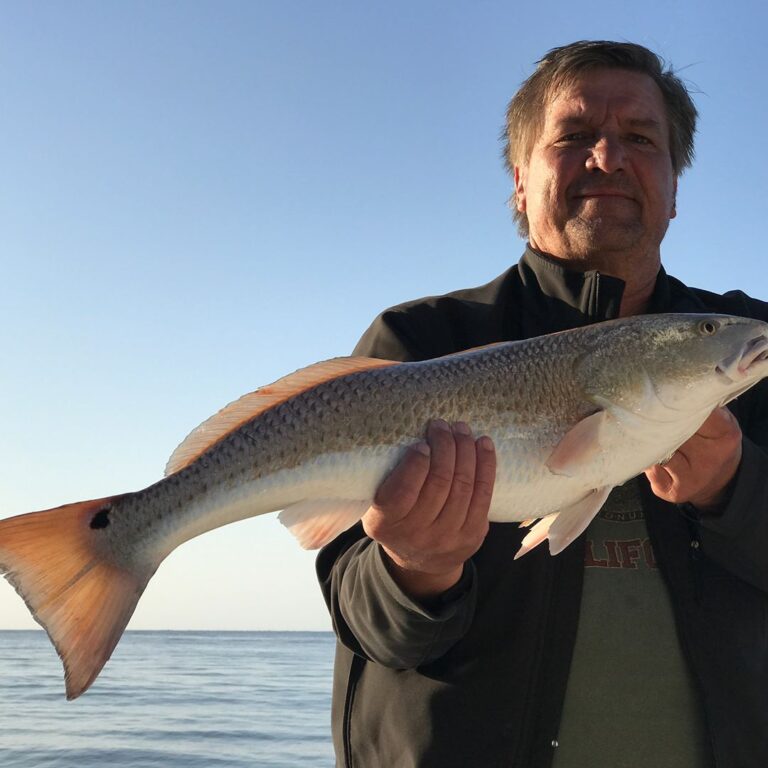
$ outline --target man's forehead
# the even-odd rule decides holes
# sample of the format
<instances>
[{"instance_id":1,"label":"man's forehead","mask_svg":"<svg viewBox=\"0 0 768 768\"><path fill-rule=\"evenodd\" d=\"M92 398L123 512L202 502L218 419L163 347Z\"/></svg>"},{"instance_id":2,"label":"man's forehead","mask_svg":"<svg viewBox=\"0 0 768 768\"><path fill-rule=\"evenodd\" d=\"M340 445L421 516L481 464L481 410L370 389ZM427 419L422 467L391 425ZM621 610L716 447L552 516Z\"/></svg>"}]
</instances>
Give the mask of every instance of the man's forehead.
<instances>
[{"instance_id":1,"label":"man's forehead","mask_svg":"<svg viewBox=\"0 0 768 768\"><path fill-rule=\"evenodd\" d=\"M615 69L589 70L552 89L545 103L545 122L572 122L599 117L608 111L616 113L627 120L648 127L667 126L666 109L661 91L651 77L642 73Z\"/></svg>"}]
</instances>

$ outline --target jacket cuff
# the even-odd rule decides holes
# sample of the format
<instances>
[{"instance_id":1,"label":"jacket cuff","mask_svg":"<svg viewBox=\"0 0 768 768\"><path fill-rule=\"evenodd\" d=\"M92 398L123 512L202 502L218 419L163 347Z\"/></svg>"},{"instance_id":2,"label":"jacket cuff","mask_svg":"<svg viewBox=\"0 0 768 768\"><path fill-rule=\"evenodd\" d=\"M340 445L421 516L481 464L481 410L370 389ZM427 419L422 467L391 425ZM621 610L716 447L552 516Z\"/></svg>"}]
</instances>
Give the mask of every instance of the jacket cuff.
<instances>
[{"instance_id":1,"label":"jacket cuff","mask_svg":"<svg viewBox=\"0 0 768 768\"><path fill-rule=\"evenodd\" d=\"M698 522L701 527L727 538L737 538L756 525L765 514L763 507L765 492L765 481L768 474L768 458L764 451L744 436L742 442L742 459L731 489L729 498L720 514L712 515L698 514Z\"/></svg>"},{"instance_id":2,"label":"jacket cuff","mask_svg":"<svg viewBox=\"0 0 768 768\"><path fill-rule=\"evenodd\" d=\"M380 544L376 543L372 555L374 559L374 570L384 590L392 597L394 601L404 609L434 621L443 621L454 615L461 602L468 596L475 582L475 570L474 565L471 561L465 562L462 575L457 583L437 597L429 601L429 605L416 600L405 593L393 578L385 562L385 555Z\"/></svg>"},{"instance_id":3,"label":"jacket cuff","mask_svg":"<svg viewBox=\"0 0 768 768\"><path fill-rule=\"evenodd\" d=\"M433 605L425 606L403 592L389 573L378 545L368 540L367 545L361 542L352 567L347 569L343 576L338 599L341 616L364 655L383 666L399 669L411 669L440 658L467 632L474 617L476 598L475 566L470 562L465 565L465 573L459 583Z\"/></svg>"}]
</instances>

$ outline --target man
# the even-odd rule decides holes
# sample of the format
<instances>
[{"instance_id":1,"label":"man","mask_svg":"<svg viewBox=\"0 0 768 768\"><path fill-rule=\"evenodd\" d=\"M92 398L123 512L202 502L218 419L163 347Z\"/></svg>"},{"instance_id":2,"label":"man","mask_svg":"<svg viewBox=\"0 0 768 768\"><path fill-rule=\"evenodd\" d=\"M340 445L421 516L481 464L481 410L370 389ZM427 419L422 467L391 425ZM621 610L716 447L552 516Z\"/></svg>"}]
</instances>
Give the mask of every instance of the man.
<instances>
[{"instance_id":1,"label":"man","mask_svg":"<svg viewBox=\"0 0 768 768\"><path fill-rule=\"evenodd\" d=\"M368 768L538 766L611 768L618 766L753 768L768 766L768 556L768 388L764 382L712 416L670 459L614 492L585 535L555 558L543 546L513 561L524 531L512 524L487 524L496 460L490 439L471 435L469 425L436 422L385 481L364 519L320 552L317 568L338 637L332 725L339 766ZM425 359L492 342L529 337L607 319L649 312L720 312L768 319L768 305L736 292L721 296L684 286L661 268L660 245L675 209L678 176L692 160L696 110L683 84L647 48L623 43L581 42L549 51L509 105L507 160L514 177L516 219L530 244L520 263L489 285L401 305L382 314L361 339L355 353L401 360Z\"/></svg>"}]
</instances>

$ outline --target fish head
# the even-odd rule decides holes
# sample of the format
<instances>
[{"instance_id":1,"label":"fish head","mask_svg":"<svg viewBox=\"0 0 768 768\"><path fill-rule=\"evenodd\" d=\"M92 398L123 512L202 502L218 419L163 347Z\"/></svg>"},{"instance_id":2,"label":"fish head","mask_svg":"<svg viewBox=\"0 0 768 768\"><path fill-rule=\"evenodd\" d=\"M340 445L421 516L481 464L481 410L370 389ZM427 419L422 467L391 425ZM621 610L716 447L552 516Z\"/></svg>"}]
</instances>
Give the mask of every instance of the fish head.
<instances>
[{"instance_id":1,"label":"fish head","mask_svg":"<svg viewBox=\"0 0 768 768\"><path fill-rule=\"evenodd\" d=\"M757 320L733 316L709 314L658 314L614 322L602 344L594 346L590 354L584 356L580 377L589 396L636 413L647 413L654 410L672 412L703 412L725 404L768 375L768 324Z\"/></svg>"}]
</instances>

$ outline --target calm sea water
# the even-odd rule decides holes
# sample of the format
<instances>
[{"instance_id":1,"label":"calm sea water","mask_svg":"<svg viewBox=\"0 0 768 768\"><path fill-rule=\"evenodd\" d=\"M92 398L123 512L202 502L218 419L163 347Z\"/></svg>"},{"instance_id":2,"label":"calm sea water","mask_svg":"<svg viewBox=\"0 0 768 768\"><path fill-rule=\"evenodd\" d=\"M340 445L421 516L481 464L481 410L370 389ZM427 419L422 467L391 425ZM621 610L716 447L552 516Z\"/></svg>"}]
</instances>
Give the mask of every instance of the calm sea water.
<instances>
[{"instance_id":1,"label":"calm sea water","mask_svg":"<svg viewBox=\"0 0 768 768\"><path fill-rule=\"evenodd\" d=\"M334 765L330 737L330 692L334 641L331 633L275 632L126 632L103 672L85 695L70 703L64 697L62 665L44 633L40 631L0 631L0 767L5 768L281 768L329 768Z\"/></svg>"}]
</instances>

